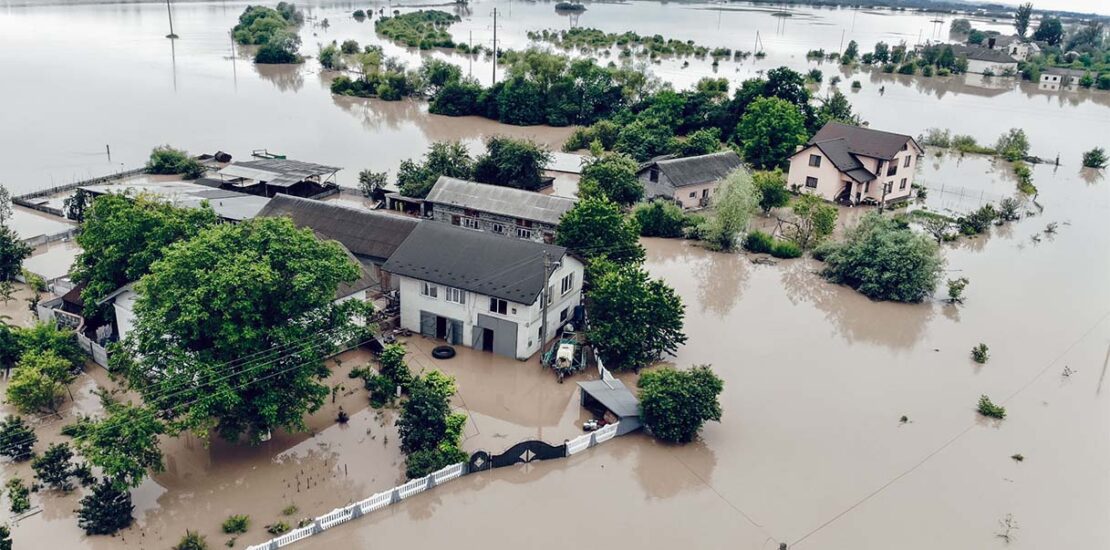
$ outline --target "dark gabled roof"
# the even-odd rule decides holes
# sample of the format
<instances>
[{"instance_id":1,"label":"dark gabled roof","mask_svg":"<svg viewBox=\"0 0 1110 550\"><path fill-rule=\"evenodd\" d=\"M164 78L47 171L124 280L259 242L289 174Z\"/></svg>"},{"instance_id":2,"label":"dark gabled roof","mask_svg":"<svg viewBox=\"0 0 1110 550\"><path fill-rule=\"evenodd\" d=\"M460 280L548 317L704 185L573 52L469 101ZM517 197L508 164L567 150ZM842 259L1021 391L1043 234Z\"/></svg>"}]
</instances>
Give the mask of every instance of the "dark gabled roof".
<instances>
[{"instance_id":1,"label":"dark gabled roof","mask_svg":"<svg viewBox=\"0 0 1110 550\"><path fill-rule=\"evenodd\" d=\"M992 49L984 47L972 46L965 46L957 44L952 45L953 51L956 56L963 56L970 60L976 60L995 63L1014 63L1018 62L1003 49Z\"/></svg>"},{"instance_id":2,"label":"dark gabled roof","mask_svg":"<svg viewBox=\"0 0 1110 550\"><path fill-rule=\"evenodd\" d=\"M861 183L867 182L876 179L875 175L863 166L861 162L850 152L846 138L836 138L812 143L812 146L819 148L838 170L846 174L854 180Z\"/></svg>"},{"instance_id":3,"label":"dark gabled roof","mask_svg":"<svg viewBox=\"0 0 1110 550\"><path fill-rule=\"evenodd\" d=\"M807 146L831 140L843 139L847 151L853 155L862 155L885 160L892 159L908 141L914 141L911 136L834 122L828 122L807 142Z\"/></svg>"},{"instance_id":4,"label":"dark gabled roof","mask_svg":"<svg viewBox=\"0 0 1110 550\"><path fill-rule=\"evenodd\" d=\"M258 217L288 216L296 226L310 228L323 237L337 241L357 256L383 261L389 258L420 222L416 219L394 214L348 207L331 203L278 194L259 212Z\"/></svg>"},{"instance_id":5,"label":"dark gabled roof","mask_svg":"<svg viewBox=\"0 0 1110 550\"><path fill-rule=\"evenodd\" d=\"M723 151L704 155L656 161L641 169L641 172L648 167L655 166L663 173L674 187L681 187L702 184L721 180L731 172L744 166L738 155L732 151Z\"/></svg>"},{"instance_id":6,"label":"dark gabled roof","mask_svg":"<svg viewBox=\"0 0 1110 550\"><path fill-rule=\"evenodd\" d=\"M344 246L340 243L341 248L350 261L354 263L359 269L359 278L351 282L342 282L337 286L336 299L341 299L351 295L357 292L365 290L378 284L378 281L367 267L361 262ZM318 233L317 238L326 238Z\"/></svg>"},{"instance_id":7,"label":"dark gabled roof","mask_svg":"<svg viewBox=\"0 0 1110 550\"><path fill-rule=\"evenodd\" d=\"M508 187L472 182L441 175L425 199L427 203L442 204L486 212L499 215L530 220L550 225L557 226L562 215L575 206L575 201L571 199Z\"/></svg>"},{"instance_id":8,"label":"dark gabled roof","mask_svg":"<svg viewBox=\"0 0 1110 550\"><path fill-rule=\"evenodd\" d=\"M546 284L543 261L545 250L551 262L559 261L567 253L565 248L531 241L500 236L490 233L470 230L442 223L426 222L418 225L385 264L382 269L391 273L480 293L522 304L533 304Z\"/></svg>"}]
</instances>

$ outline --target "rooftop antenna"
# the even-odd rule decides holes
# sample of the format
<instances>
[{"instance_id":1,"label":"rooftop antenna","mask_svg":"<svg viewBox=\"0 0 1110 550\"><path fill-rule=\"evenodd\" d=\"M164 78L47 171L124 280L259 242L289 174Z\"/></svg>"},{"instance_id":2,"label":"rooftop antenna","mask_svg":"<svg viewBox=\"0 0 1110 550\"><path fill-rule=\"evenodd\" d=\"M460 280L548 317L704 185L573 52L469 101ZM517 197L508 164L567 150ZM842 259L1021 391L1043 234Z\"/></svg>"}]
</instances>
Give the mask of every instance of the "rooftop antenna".
<instances>
[{"instance_id":1,"label":"rooftop antenna","mask_svg":"<svg viewBox=\"0 0 1110 550\"><path fill-rule=\"evenodd\" d=\"M173 26L171 4L171 0L166 0L167 12L169 23L170 33L165 37L172 39L176 39L180 37L174 33Z\"/></svg>"}]
</instances>

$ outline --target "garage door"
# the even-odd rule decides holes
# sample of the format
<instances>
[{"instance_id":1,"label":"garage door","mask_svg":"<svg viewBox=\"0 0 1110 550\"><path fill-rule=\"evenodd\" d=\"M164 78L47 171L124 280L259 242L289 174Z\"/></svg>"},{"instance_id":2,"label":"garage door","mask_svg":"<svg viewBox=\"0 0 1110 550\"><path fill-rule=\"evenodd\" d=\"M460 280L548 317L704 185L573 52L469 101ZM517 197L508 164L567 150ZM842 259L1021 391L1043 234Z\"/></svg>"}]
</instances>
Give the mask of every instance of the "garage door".
<instances>
[{"instance_id":1,"label":"garage door","mask_svg":"<svg viewBox=\"0 0 1110 550\"><path fill-rule=\"evenodd\" d=\"M435 338L436 334L436 315L425 311L420 311L420 334L429 338Z\"/></svg>"},{"instance_id":2,"label":"garage door","mask_svg":"<svg viewBox=\"0 0 1110 550\"><path fill-rule=\"evenodd\" d=\"M477 327L489 329L493 332L493 352L498 354L516 358L517 332L517 323L507 320L493 317L482 314L478 314Z\"/></svg>"}]
</instances>

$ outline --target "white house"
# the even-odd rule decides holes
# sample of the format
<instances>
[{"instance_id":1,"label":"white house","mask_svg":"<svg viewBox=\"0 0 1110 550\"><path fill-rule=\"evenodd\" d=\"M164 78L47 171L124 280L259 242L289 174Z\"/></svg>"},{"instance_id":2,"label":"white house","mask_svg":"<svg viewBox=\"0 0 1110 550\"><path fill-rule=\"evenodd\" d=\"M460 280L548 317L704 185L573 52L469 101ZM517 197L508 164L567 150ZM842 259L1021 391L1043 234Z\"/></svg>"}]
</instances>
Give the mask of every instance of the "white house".
<instances>
[{"instance_id":1,"label":"white house","mask_svg":"<svg viewBox=\"0 0 1110 550\"><path fill-rule=\"evenodd\" d=\"M1016 75L1018 61L1009 54L1007 50L975 46L965 46L956 44L952 46L953 50L957 57L961 57L967 60L967 72L977 74L989 74L997 76L1008 75Z\"/></svg>"},{"instance_id":2,"label":"white house","mask_svg":"<svg viewBox=\"0 0 1110 550\"><path fill-rule=\"evenodd\" d=\"M468 181L441 175L424 200L425 215L436 221L475 230L487 231L507 236L550 243L554 241L556 231L562 215L573 208L577 201L573 199L502 186Z\"/></svg>"},{"instance_id":3,"label":"white house","mask_svg":"<svg viewBox=\"0 0 1110 550\"><path fill-rule=\"evenodd\" d=\"M521 239L500 236L441 223L424 222L418 225L382 267L399 281L401 326L425 336L524 360L539 351L542 344L553 338L559 329L573 317L576 306L580 305L584 266L562 247ZM543 320L545 288L548 297L546 332Z\"/></svg>"},{"instance_id":4,"label":"white house","mask_svg":"<svg viewBox=\"0 0 1110 550\"><path fill-rule=\"evenodd\" d=\"M1040 77L1040 89L1053 91L1060 90L1077 91L1079 81L1087 72L1080 70L1067 68L1053 67L1048 67L1042 70Z\"/></svg>"}]
</instances>

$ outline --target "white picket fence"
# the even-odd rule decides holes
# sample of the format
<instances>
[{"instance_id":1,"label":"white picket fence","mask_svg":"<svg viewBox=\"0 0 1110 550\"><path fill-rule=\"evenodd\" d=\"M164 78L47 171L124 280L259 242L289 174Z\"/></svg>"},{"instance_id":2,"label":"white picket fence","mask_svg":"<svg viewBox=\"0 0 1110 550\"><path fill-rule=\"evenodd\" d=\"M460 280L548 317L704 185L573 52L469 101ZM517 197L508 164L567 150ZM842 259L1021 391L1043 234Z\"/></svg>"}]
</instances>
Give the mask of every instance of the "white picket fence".
<instances>
[{"instance_id":1,"label":"white picket fence","mask_svg":"<svg viewBox=\"0 0 1110 550\"><path fill-rule=\"evenodd\" d=\"M468 470L466 463L458 463L432 473L425 477L412 480L400 486L376 494L366 499L341 508L337 508L328 513L314 519L311 524L293 530L280 536L259 544L247 547L247 550L275 550L291 544L295 542L406 499L432 488L467 474ZM566 443L568 457L616 437L619 423L613 423L593 432L578 437Z\"/></svg>"}]
</instances>

